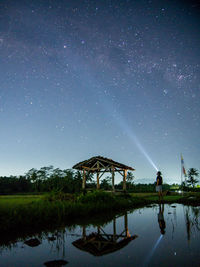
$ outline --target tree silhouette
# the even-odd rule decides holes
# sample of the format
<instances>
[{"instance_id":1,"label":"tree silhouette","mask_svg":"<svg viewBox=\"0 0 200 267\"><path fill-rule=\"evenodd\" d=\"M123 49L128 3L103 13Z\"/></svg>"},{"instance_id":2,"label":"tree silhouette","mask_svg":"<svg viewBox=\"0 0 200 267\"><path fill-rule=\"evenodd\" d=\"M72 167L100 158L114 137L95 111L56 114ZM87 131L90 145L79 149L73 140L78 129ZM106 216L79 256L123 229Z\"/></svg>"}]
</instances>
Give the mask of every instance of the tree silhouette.
<instances>
[{"instance_id":1,"label":"tree silhouette","mask_svg":"<svg viewBox=\"0 0 200 267\"><path fill-rule=\"evenodd\" d=\"M134 181L133 181L135 177L134 176L132 172L128 171L127 173L126 182L127 180L126 186L127 184L127 189L130 190L134 183Z\"/></svg>"},{"instance_id":2,"label":"tree silhouette","mask_svg":"<svg viewBox=\"0 0 200 267\"><path fill-rule=\"evenodd\" d=\"M188 171L188 176L187 183L193 187L193 189L195 185L198 181L199 180L194 178L199 176L198 170L194 168L190 168Z\"/></svg>"},{"instance_id":3,"label":"tree silhouette","mask_svg":"<svg viewBox=\"0 0 200 267\"><path fill-rule=\"evenodd\" d=\"M133 173L128 171L127 173L127 177L126 178L127 182L133 183L134 178L135 178L133 174L131 174Z\"/></svg>"}]
</instances>

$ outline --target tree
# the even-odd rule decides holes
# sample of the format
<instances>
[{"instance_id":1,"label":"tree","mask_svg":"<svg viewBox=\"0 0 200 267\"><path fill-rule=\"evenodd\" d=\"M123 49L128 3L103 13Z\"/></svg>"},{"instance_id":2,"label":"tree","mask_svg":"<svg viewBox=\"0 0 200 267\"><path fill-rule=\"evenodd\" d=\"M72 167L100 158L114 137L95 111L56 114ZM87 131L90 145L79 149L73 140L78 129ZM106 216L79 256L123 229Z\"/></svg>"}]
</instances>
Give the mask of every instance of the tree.
<instances>
[{"instance_id":1,"label":"tree","mask_svg":"<svg viewBox=\"0 0 200 267\"><path fill-rule=\"evenodd\" d=\"M51 176L53 171L59 170L58 168L54 170L52 165L51 165L47 167L41 167L40 170L37 171L37 176L39 180L43 181L47 179Z\"/></svg>"},{"instance_id":2,"label":"tree","mask_svg":"<svg viewBox=\"0 0 200 267\"><path fill-rule=\"evenodd\" d=\"M102 180L101 183L101 188L102 188L106 190L110 190L112 188L111 185L111 180L112 178L108 176Z\"/></svg>"},{"instance_id":3,"label":"tree","mask_svg":"<svg viewBox=\"0 0 200 267\"><path fill-rule=\"evenodd\" d=\"M179 187L183 190L186 190L187 188L187 182L183 181L181 184L181 187Z\"/></svg>"},{"instance_id":4,"label":"tree","mask_svg":"<svg viewBox=\"0 0 200 267\"><path fill-rule=\"evenodd\" d=\"M80 171L76 171L73 178L73 188L74 192L80 192L82 187L82 176Z\"/></svg>"},{"instance_id":5,"label":"tree","mask_svg":"<svg viewBox=\"0 0 200 267\"><path fill-rule=\"evenodd\" d=\"M89 182L93 182L94 178L94 174L90 172L86 172L86 181Z\"/></svg>"},{"instance_id":6,"label":"tree","mask_svg":"<svg viewBox=\"0 0 200 267\"><path fill-rule=\"evenodd\" d=\"M190 168L188 171L188 176L187 183L193 187L193 189L195 185L198 181L199 180L194 178L199 176L198 170L194 168Z\"/></svg>"},{"instance_id":7,"label":"tree","mask_svg":"<svg viewBox=\"0 0 200 267\"><path fill-rule=\"evenodd\" d=\"M126 178L127 184L126 182L127 186L128 191L129 190L133 187L134 181L133 181L135 177L134 176L132 173L133 172L127 172L127 177Z\"/></svg>"},{"instance_id":8,"label":"tree","mask_svg":"<svg viewBox=\"0 0 200 267\"><path fill-rule=\"evenodd\" d=\"M39 187L39 183L37 174L38 170L34 168L30 169L25 175L26 179L28 179L33 185L34 190L37 191L38 191Z\"/></svg>"},{"instance_id":9,"label":"tree","mask_svg":"<svg viewBox=\"0 0 200 267\"><path fill-rule=\"evenodd\" d=\"M26 179L30 180L31 182L35 182L37 179L37 169L33 168L29 170L25 175Z\"/></svg>"},{"instance_id":10,"label":"tree","mask_svg":"<svg viewBox=\"0 0 200 267\"><path fill-rule=\"evenodd\" d=\"M132 173L133 172L127 172L127 177L126 178L127 182L131 183L135 183L133 181L135 177L134 176Z\"/></svg>"}]
</instances>

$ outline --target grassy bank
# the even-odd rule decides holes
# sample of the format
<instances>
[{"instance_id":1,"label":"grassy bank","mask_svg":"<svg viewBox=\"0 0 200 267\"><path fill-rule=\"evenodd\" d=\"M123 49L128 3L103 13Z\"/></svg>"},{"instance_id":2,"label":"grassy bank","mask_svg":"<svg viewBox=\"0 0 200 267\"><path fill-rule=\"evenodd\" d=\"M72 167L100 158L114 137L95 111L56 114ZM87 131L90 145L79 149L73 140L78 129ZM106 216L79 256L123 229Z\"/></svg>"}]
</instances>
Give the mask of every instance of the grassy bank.
<instances>
[{"instance_id":1,"label":"grassy bank","mask_svg":"<svg viewBox=\"0 0 200 267\"><path fill-rule=\"evenodd\" d=\"M173 192L168 195L164 194L163 201L165 203L178 203L187 205L191 205L200 206L200 193L198 192L192 192L178 193ZM131 196L134 197L141 198L153 203L159 203L158 197L157 193L132 193Z\"/></svg>"},{"instance_id":2,"label":"grassy bank","mask_svg":"<svg viewBox=\"0 0 200 267\"><path fill-rule=\"evenodd\" d=\"M17 231L23 231L36 230L42 228L51 227L62 224L63 222L70 223L70 221L100 213L109 213L112 211L118 211L140 205L145 205L148 201L139 198L115 196L103 192L93 193L89 193L84 196L82 195L77 196L61 194L55 194L44 196L6 196L0 197L0 231L1 233Z\"/></svg>"},{"instance_id":3,"label":"grassy bank","mask_svg":"<svg viewBox=\"0 0 200 267\"><path fill-rule=\"evenodd\" d=\"M94 192L83 195L72 195L59 193L55 194L44 195L14 196L0 196L0 234L8 239L12 236L19 236L26 233L34 233L38 231L52 229L61 225L69 225L73 223L79 223L84 218L91 218L96 215L100 215L104 216L125 210L139 207L154 203L158 203L158 198L156 194L144 194L146 193L138 194L136 193L128 195L106 193L101 191L99 192ZM164 203L179 203L200 205L200 194L196 194L181 195L170 195L164 197Z\"/></svg>"}]
</instances>

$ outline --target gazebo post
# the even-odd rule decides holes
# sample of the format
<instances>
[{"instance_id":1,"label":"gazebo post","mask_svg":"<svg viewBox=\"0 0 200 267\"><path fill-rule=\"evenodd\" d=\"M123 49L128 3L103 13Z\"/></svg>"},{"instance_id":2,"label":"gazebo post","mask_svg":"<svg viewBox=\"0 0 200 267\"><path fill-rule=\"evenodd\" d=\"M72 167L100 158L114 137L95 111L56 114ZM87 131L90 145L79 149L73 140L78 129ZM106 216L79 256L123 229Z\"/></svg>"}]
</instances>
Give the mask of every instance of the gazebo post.
<instances>
[{"instance_id":1,"label":"gazebo post","mask_svg":"<svg viewBox=\"0 0 200 267\"><path fill-rule=\"evenodd\" d=\"M123 178L123 191L126 191L126 179L127 175L127 171L125 168Z\"/></svg>"},{"instance_id":2,"label":"gazebo post","mask_svg":"<svg viewBox=\"0 0 200 267\"><path fill-rule=\"evenodd\" d=\"M99 172L97 172L97 190L101 189L100 188L99 177Z\"/></svg>"},{"instance_id":3,"label":"gazebo post","mask_svg":"<svg viewBox=\"0 0 200 267\"><path fill-rule=\"evenodd\" d=\"M114 167L112 165L112 189L114 193L115 191L114 180L115 176Z\"/></svg>"},{"instance_id":4,"label":"gazebo post","mask_svg":"<svg viewBox=\"0 0 200 267\"><path fill-rule=\"evenodd\" d=\"M83 178L82 185L82 189L85 190L86 182L86 177L85 168L83 171Z\"/></svg>"},{"instance_id":5,"label":"gazebo post","mask_svg":"<svg viewBox=\"0 0 200 267\"><path fill-rule=\"evenodd\" d=\"M97 162L97 170L98 168L97 173L97 190L101 189L100 188L99 177L99 162Z\"/></svg>"}]
</instances>

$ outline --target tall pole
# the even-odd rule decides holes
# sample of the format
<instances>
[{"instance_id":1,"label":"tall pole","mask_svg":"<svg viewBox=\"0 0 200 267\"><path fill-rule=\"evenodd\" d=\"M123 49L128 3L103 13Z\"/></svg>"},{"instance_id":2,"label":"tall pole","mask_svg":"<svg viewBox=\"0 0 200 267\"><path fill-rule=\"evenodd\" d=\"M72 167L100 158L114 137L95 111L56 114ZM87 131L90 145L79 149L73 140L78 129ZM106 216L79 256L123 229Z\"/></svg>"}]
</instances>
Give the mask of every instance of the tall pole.
<instances>
[{"instance_id":1,"label":"tall pole","mask_svg":"<svg viewBox=\"0 0 200 267\"><path fill-rule=\"evenodd\" d=\"M183 195L183 158L181 153L181 183L182 193L182 197Z\"/></svg>"},{"instance_id":2,"label":"tall pole","mask_svg":"<svg viewBox=\"0 0 200 267\"><path fill-rule=\"evenodd\" d=\"M182 167L182 162L181 165L181 187L183 183L183 179L182 174L183 174Z\"/></svg>"},{"instance_id":3,"label":"tall pole","mask_svg":"<svg viewBox=\"0 0 200 267\"><path fill-rule=\"evenodd\" d=\"M181 186L183 183L183 176L182 178L183 174L181 169Z\"/></svg>"}]
</instances>

